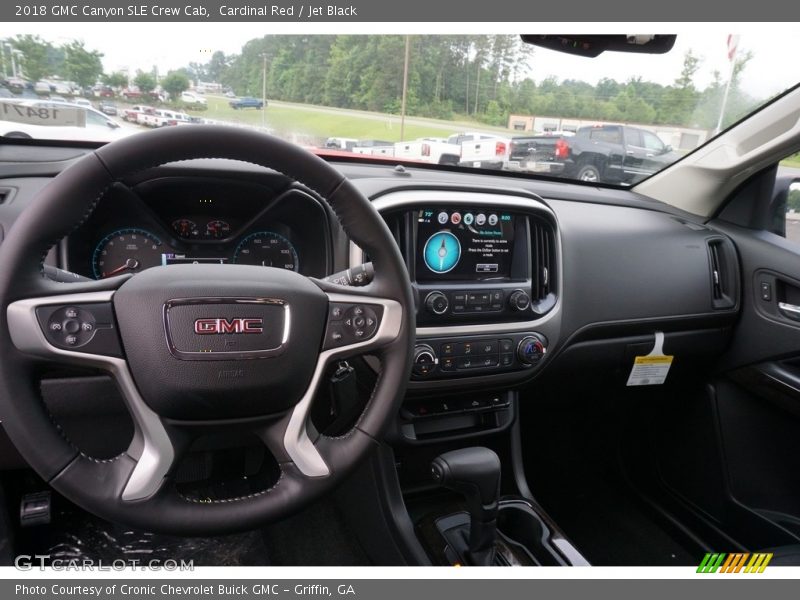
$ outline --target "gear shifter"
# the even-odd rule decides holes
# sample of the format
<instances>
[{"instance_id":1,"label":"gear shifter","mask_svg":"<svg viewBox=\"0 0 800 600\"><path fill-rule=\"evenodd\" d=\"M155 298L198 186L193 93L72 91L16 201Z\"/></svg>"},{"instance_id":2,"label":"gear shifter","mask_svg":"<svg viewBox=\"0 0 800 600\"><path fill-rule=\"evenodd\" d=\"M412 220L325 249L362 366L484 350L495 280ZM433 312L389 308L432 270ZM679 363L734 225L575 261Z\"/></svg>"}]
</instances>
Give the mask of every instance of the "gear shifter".
<instances>
[{"instance_id":1,"label":"gear shifter","mask_svg":"<svg viewBox=\"0 0 800 600\"><path fill-rule=\"evenodd\" d=\"M494 564L495 542L497 535L496 522L500 489L500 461L496 453L485 447L473 447L447 452L435 458L430 465L433 479L444 487L462 494L465 498L470 514L469 543L466 557L469 563L476 566L488 566Z\"/></svg>"}]
</instances>

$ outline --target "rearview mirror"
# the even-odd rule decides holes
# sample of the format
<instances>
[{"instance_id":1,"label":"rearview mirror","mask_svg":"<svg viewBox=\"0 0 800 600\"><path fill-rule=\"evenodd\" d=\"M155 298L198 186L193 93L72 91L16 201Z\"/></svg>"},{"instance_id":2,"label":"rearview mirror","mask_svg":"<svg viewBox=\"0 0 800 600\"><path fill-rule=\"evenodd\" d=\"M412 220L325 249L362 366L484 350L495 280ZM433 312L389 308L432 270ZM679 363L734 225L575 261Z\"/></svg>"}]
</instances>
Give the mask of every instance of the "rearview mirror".
<instances>
[{"instance_id":1,"label":"rearview mirror","mask_svg":"<svg viewBox=\"0 0 800 600\"><path fill-rule=\"evenodd\" d=\"M677 35L641 35L637 34L625 35L520 35L523 42L556 51L587 57L595 57L606 51L656 54L662 54L670 51L676 40Z\"/></svg>"}]
</instances>

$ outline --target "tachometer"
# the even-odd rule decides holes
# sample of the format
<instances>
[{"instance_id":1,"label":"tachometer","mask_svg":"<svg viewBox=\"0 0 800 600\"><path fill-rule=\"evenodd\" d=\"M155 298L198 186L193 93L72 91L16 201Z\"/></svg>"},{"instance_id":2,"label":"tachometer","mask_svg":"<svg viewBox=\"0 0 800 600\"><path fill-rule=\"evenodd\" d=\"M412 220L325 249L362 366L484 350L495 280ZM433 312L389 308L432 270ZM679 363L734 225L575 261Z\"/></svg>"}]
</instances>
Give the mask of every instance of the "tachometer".
<instances>
[{"instance_id":1,"label":"tachometer","mask_svg":"<svg viewBox=\"0 0 800 600\"><path fill-rule=\"evenodd\" d=\"M290 270L297 272L299 268L299 261L297 253L294 247L288 239L281 235L270 231L261 231L249 235L241 241L235 250L233 258L233 262L237 264L268 266Z\"/></svg>"},{"instance_id":2,"label":"tachometer","mask_svg":"<svg viewBox=\"0 0 800 600\"><path fill-rule=\"evenodd\" d=\"M162 261L162 242L153 234L145 230L133 228L127 228L114 231L103 238L96 246L92 258L92 267L95 279L101 279L126 273L135 273L151 267L160 265Z\"/></svg>"},{"instance_id":3,"label":"tachometer","mask_svg":"<svg viewBox=\"0 0 800 600\"><path fill-rule=\"evenodd\" d=\"M231 232L231 228L228 222L221 220L212 220L207 223L205 237L212 239L222 239L228 237Z\"/></svg>"},{"instance_id":4,"label":"tachometer","mask_svg":"<svg viewBox=\"0 0 800 600\"><path fill-rule=\"evenodd\" d=\"M192 220L185 218L181 218L172 222L172 227L181 238L195 238L199 236L199 230L197 224Z\"/></svg>"}]
</instances>

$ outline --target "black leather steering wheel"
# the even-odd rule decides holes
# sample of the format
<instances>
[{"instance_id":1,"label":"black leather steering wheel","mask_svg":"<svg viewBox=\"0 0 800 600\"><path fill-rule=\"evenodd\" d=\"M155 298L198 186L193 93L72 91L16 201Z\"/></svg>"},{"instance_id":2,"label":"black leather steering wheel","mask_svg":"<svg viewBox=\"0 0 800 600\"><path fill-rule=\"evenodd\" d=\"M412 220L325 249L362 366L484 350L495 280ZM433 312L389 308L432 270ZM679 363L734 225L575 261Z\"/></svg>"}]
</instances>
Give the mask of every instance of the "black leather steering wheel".
<instances>
[{"instance_id":1,"label":"black leather steering wheel","mask_svg":"<svg viewBox=\"0 0 800 600\"><path fill-rule=\"evenodd\" d=\"M247 130L217 126L174 127L141 134L102 147L61 172L20 216L0 248L0 417L11 440L35 471L57 491L97 516L145 529L188 535L212 535L254 527L297 510L332 488L370 451L397 410L409 376L414 340L413 295L403 259L386 225L371 204L339 171L310 153L277 138ZM369 254L376 270L373 282L362 288L343 287L280 269L234 265L171 265L91 283L57 283L45 277L41 266L49 249L86 219L113 184L140 171L170 162L200 158L220 158L249 162L281 172L313 190L330 204L346 234ZM38 393L37 367L44 361L101 368L115 378L136 426L133 441L125 452L111 460L96 460L81 453L56 427ZM256 433L275 457L282 474L271 488L239 498L202 502L181 496L172 475L193 434L211 429L238 429ZM316 433L309 420L309 407L329 361L366 353L377 356L382 364L374 391L362 415L348 434L333 438ZM359 330L343 320L346 315L366 316Z\"/></svg>"}]
</instances>

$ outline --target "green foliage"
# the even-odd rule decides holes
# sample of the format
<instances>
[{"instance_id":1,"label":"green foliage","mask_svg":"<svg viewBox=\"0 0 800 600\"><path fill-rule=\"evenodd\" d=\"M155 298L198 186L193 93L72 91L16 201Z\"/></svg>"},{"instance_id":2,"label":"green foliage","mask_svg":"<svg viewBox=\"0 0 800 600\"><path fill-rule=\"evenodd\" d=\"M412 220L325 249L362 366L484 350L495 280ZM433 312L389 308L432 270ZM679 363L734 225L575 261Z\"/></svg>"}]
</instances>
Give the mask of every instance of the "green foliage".
<instances>
[{"instance_id":1,"label":"green foliage","mask_svg":"<svg viewBox=\"0 0 800 600\"><path fill-rule=\"evenodd\" d=\"M20 52L18 67L21 67L24 74L29 80L35 82L58 73L63 67L63 52L59 52L53 45L45 41L37 35L26 34L17 36L11 40L12 47Z\"/></svg>"},{"instance_id":2,"label":"green foliage","mask_svg":"<svg viewBox=\"0 0 800 600\"><path fill-rule=\"evenodd\" d=\"M188 76L182 72L170 72L161 82L162 88L168 93L170 98L174 100L179 98L182 93L190 87L190 81Z\"/></svg>"},{"instance_id":3,"label":"green foliage","mask_svg":"<svg viewBox=\"0 0 800 600\"><path fill-rule=\"evenodd\" d=\"M143 93L146 94L154 90L157 84L155 77L150 73L139 70L133 81L134 85Z\"/></svg>"},{"instance_id":4,"label":"green foliage","mask_svg":"<svg viewBox=\"0 0 800 600\"><path fill-rule=\"evenodd\" d=\"M128 82L127 75L122 72L113 72L115 73L105 74L102 77L102 82L113 88L122 88L126 86Z\"/></svg>"},{"instance_id":5,"label":"green foliage","mask_svg":"<svg viewBox=\"0 0 800 600\"><path fill-rule=\"evenodd\" d=\"M102 60L103 54L93 50L87 50L83 41L73 41L63 47L65 51L65 62L64 66L66 75L68 79L78 84L81 88L90 87L97 82L103 71Z\"/></svg>"}]
</instances>

